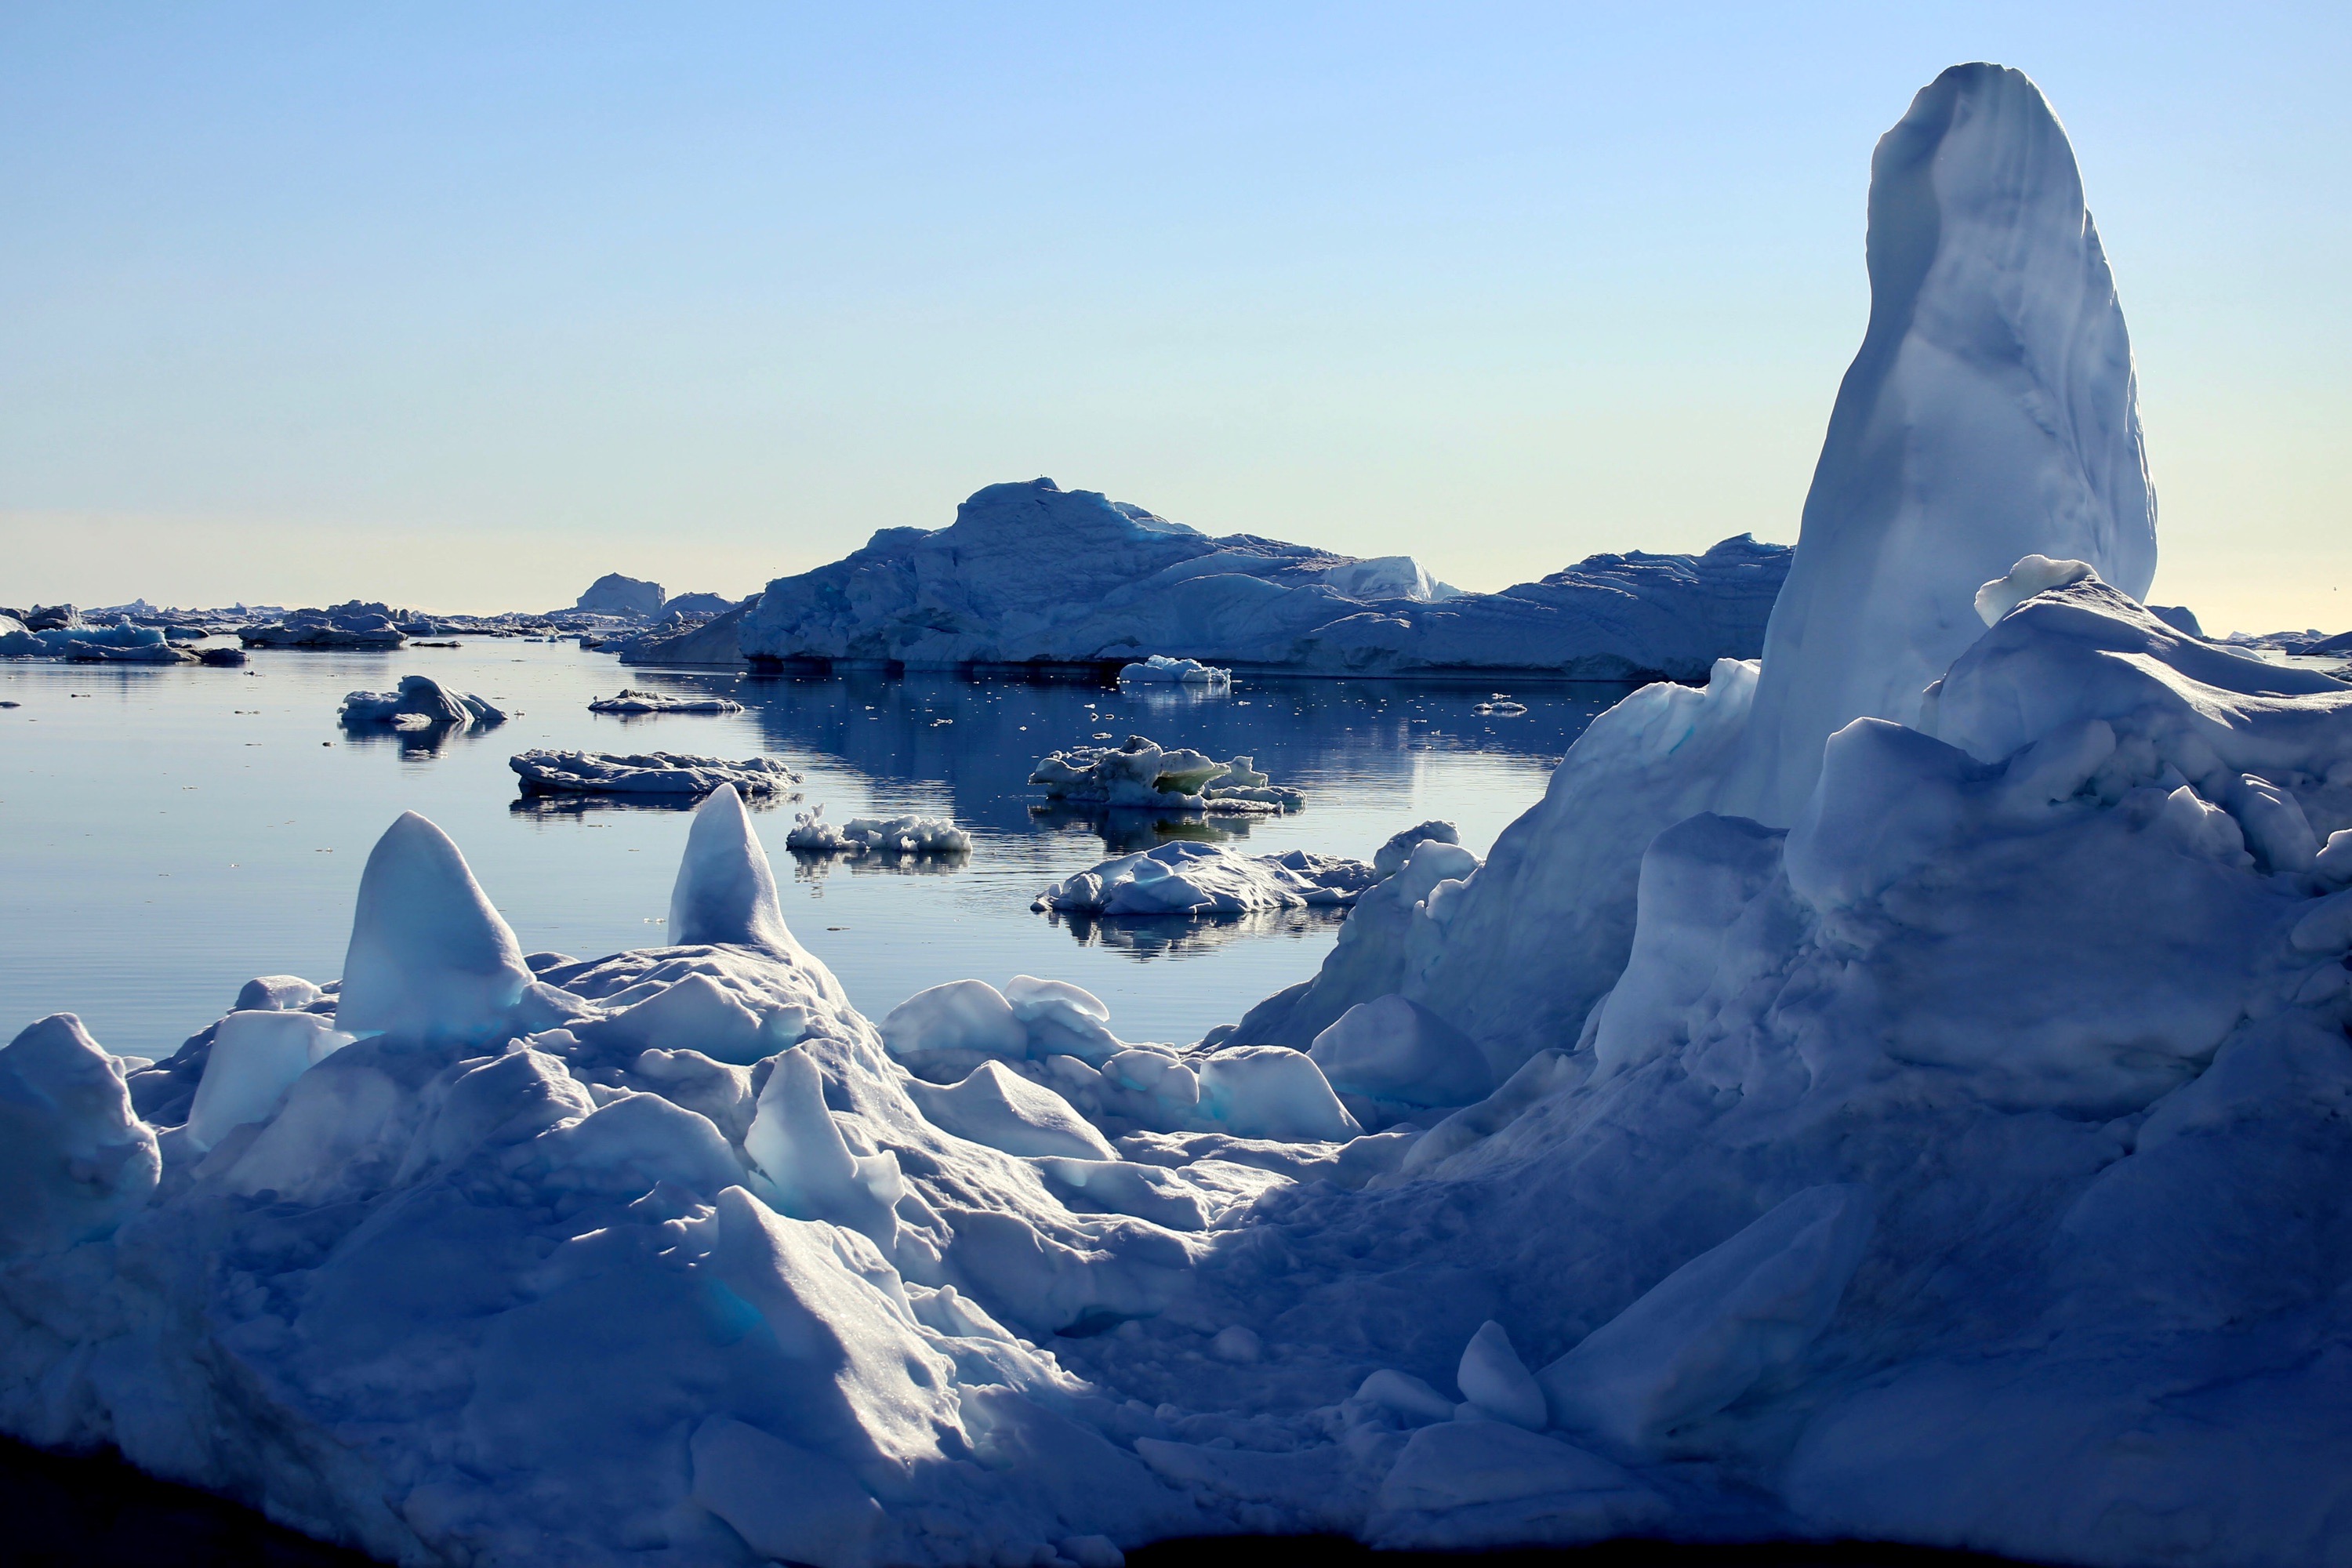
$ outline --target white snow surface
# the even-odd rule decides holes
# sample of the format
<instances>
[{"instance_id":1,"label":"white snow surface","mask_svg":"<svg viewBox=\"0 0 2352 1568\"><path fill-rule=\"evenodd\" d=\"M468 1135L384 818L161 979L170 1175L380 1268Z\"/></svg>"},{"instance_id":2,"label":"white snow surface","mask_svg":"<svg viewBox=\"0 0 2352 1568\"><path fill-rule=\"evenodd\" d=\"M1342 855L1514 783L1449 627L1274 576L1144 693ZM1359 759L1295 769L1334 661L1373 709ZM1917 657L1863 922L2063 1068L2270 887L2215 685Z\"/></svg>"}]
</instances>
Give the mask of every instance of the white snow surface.
<instances>
[{"instance_id":1,"label":"white snow surface","mask_svg":"<svg viewBox=\"0 0 2352 1568\"><path fill-rule=\"evenodd\" d=\"M536 749L510 757L509 766L519 776L525 795L700 795L729 784L744 795L786 795L801 777L782 763L762 756L739 761L686 753L658 752L629 754Z\"/></svg>"},{"instance_id":2,"label":"white snow surface","mask_svg":"<svg viewBox=\"0 0 2352 1568\"><path fill-rule=\"evenodd\" d=\"M1496 594L1458 594L1407 556L1361 560L1246 534L1215 539L1129 504L1043 479L988 486L963 501L947 529L887 528L844 560L770 584L739 623L737 647L751 658L942 670L998 664L1146 662L1150 653L1237 667L1370 675L1451 669L1521 669L1600 679L1700 677L1718 656L1754 657L1790 552L1741 535L1698 555L1608 554ZM705 642L631 657L717 658Z\"/></svg>"},{"instance_id":3,"label":"white snow surface","mask_svg":"<svg viewBox=\"0 0 2352 1568\"><path fill-rule=\"evenodd\" d=\"M1264 856L1247 856L1218 845L1177 839L1148 850L1113 857L1060 881L1039 896L1032 910L1124 917L1231 915L1288 908L1349 906L1375 880L1373 868L1365 862L1296 850Z\"/></svg>"},{"instance_id":4,"label":"white snow surface","mask_svg":"<svg viewBox=\"0 0 2352 1568\"><path fill-rule=\"evenodd\" d=\"M370 856L339 984L267 976L165 1063L109 1058L68 1014L37 1021L0 1053L0 1429L49 1447L98 1447L404 1564L1108 1564L1121 1546L1204 1531L1342 1531L1389 1548L1853 1536L2118 1568L2284 1568L2352 1554L2352 687L2245 658L2175 628L2113 582L2064 503L1991 567L1946 536L2009 529L2049 479L1969 400L1920 405L1910 449L1955 451L1981 426L1988 504L1941 520L1862 590L1958 607L1974 625L1905 714L1838 717L1782 821L1729 815L1796 710L1764 726L1757 665L1725 659L1706 688L1647 687L1595 722L1486 859L1422 828L1356 906L1321 973L1200 1044L1123 1041L1099 997L1049 977L934 986L870 1024L786 929L739 800L715 794L688 832L671 948L528 961L446 836L404 816ZM2021 88L1967 67L1921 100L1949 110L1944 163L2074 191L2072 165L1997 136ZM2041 253L2081 257L2082 233L1961 224L1949 232L2032 277ZM1381 1071L1384 1103L1330 1075Z\"/></svg>"},{"instance_id":5,"label":"white snow surface","mask_svg":"<svg viewBox=\"0 0 2352 1568\"><path fill-rule=\"evenodd\" d=\"M591 712L628 716L667 713L724 714L743 711L743 705L726 699L712 697L685 697L673 694L624 688L614 697L592 700L588 705Z\"/></svg>"}]
</instances>

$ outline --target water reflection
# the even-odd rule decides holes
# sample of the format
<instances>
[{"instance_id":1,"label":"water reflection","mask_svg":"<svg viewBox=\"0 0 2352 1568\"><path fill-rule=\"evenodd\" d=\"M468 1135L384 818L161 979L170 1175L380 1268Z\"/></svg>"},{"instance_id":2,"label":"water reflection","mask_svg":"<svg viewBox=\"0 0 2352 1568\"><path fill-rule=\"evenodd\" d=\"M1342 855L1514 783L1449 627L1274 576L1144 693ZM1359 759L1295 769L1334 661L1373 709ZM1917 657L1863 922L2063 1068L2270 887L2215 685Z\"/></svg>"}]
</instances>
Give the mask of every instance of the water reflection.
<instances>
[{"instance_id":1,"label":"water reflection","mask_svg":"<svg viewBox=\"0 0 2352 1568\"><path fill-rule=\"evenodd\" d=\"M1049 910L1043 917L1051 927L1066 929L1079 946L1117 950L1139 960L1198 954L1245 937L1286 936L1295 940L1338 928L1348 915L1345 909L1315 908L1250 912L1237 915L1094 916Z\"/></svg>"}]
</instances>

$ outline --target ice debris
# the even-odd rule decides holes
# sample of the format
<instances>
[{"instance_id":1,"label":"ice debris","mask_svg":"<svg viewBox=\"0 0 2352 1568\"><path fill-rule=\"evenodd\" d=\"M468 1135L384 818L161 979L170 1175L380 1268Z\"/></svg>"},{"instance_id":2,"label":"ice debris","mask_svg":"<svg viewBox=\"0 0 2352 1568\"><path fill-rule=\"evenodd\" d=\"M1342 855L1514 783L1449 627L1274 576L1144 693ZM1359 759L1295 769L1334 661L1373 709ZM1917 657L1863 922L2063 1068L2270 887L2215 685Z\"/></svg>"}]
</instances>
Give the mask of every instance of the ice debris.
<instances>
[{"instance_id":1,"label":"ice debris","mask_svg":"<svg viewBox=\"0 0 2352 1568\"><path fill-rule=\"evenodd\" d=\"M348 731L383 728L401 730L431 730L462 725L483 730L503 723L509 715L480 697L451 690L427 676L411 674L402 678L394 692L353 691L346 695L338 712L338 722Z\"/></svg>"},{"instance_id":2,"label":"ice debris","mask_svg":"<svg viewBox=\"0 0 2352 1568\"><path fill-rule=\"evenodd\" d=\"M634 716L667 713L725 714L743 711L743 704L718 697L693 697L625 688L613 697L591 700L587 707L592 713Z\"/></svg>"},{"instance_id":3,"label":"ice debris","mask_svg":"<svg viewBox=\"0 0 2352 1568\"><path fill-rule=\"evenodd\" d=\"M1176 839L1150 850L1111 858L1046 889L1032 905L1033 910L1123 917L1234 915L1276 909L1349 906L1375 879L1372 868L1360 861L1297 850L1253 858L1221 846Z\"/></svg>"},{"instance_id":4,"label":"ice debris","mask_svg":"<svg viewBox=\"0 0 2352 1568\"><path fill-rule=\"evenodd\" d=\"M1142 735L1130 735L1120 747L1076 747L1050 753L1039 762L1029 782L1043 787L1049 801L1119 809L1235 815L1276 815L1303 806L1304 797L1297 791L1275 786L1246 754L1223 763L1190 749L1164 749Z\"/></svg>"},{"instance_id":5,"label":"ice debris","mask_svg":"<svg viewBox=\"0 0 2352 1568\"><path fill-rule=\"evenodd\" d=\"M1233 682L1230 669L1204 664L1198 660L1155 654L1144 661L1127 664L1118 671L1118 679L1122 684L1179 684L1213 689L1228 689Z\"/></svg>"},{"instance_id":6,"label":"ice debris","mask_svg":"<svg viewBox=\"0 0 2352 1568\"><path fill-rule=\"evenodd\" d=\"M973 844L970 834L948 820L910 814L894 817L855 817L840 825L824 820L822 805L798 814L786 839L786 847L795 853L860 855L949 857L969 855Z\"/></svg>"},{"instance_id":7,"label":"ice debris","mask_svg":"<svg viewBox=\"0 0 2352 1568\"><path fill-rule=\"evenodd\" d=\"M747 797L787 795L801 776L773 758L757 757L738 761L685 753L629 754L533 749L510 758L509 766L520 776L521 791L528 795L701 795L727 784Z\"/></svg>"}]
</instances>

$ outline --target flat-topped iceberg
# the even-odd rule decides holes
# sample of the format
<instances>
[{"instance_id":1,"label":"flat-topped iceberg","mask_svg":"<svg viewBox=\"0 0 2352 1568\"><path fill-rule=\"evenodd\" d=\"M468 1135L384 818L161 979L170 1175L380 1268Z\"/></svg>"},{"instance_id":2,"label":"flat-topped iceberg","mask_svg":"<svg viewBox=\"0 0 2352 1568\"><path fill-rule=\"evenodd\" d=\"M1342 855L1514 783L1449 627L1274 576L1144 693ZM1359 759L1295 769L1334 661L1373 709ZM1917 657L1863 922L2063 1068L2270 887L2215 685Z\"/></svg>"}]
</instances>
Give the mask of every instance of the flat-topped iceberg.
<instances>
[{"instance_id":1,"label":"flat-topped iceberg","mask_svg":"<svg viewBox=\"0 0 2352 1568\"><path fill-rule=\"evenodd\" d=\"M419 730L460 726L486 729L503 723L509 715L483 698L450 689L427 676L410 675L403 677L396 690L389 692L352 691L345 696L338 713L338 722L347 730L383 729Z\"/></svg>"},{"instance_id":2,"label":"flat-topped iceberg","mask_svg":"<svg viewBox=\"0 0 2352 1568\"><path fill-rule=\"evenodd\" d=\"M1076 747L1041 758L1028 782L1043 787L1049 802L1132 810L1234 815L1275 815L1304 805L1300 793L1274 785L1245 754L1223 763L1186 748L1163 749L1144 736L1131 735L1118 747Z\"/></svg>"},{"instance_id":3,"label":"flat-topped iceberg","mask_svg":"<svg viewBox=\"0 0 2352 1568\"><path fill-rule=\"evenodd\" d=\"M614 697L590 700L589 711L602 714L633 716L669 713L708 714L727 714L743 711L743 706L730 700L714 697L696 697L624 688Z\"/></svg>"},{"instance_id":4,"label":"flat-topped iceberg","mask_svg":"<svg viewBox=\"0 0 2352 1568\"><path fill-rule=\"evenodd\" d=\"M801 776L773 758L754 757L739 761L687 753L657 752L630 754L532 749L509 759L525 795L704 795L726 784L748 797L787 794Z\"/></svg>"}]
</instances>

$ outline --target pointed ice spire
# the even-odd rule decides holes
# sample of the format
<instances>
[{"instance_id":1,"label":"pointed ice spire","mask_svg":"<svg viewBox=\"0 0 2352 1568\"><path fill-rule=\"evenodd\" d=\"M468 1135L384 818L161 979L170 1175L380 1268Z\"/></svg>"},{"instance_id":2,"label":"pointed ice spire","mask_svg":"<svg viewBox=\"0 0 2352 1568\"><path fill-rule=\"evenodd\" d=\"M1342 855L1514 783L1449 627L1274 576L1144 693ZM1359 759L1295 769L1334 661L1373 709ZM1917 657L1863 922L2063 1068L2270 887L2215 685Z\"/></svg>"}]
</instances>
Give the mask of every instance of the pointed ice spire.
<instances>
[{"instance_id":1,"label":"pointed ice spire","mask_svg":"<svg viewBox=\"0 0 2352 1568\"><path fill-rule=\"evenodd\" d=\"M512 931L489 903L454 842L431 821L406 812L378 840L362 872L339 1003L337 1028L352 1033L380 1032L404 1038L482 1039L494 1036L531 980Z\"/></svg>"},{"instance_id":2,"label":"pointed ice spire","mask_svg":"<svg viewBox=\"0 0 2352 1568\"><path fill-rule=\"evenodd\" d=\"M736 789L723 784L696 810L672 896L668 921L669 941L678 945L728 943L751 946L779 953L797 952L797 946L783 921L770 863Z\"/></svg>"},{"instance_id":3,"label":"pointed ice spire","mask_svg":"<svg viewBox=\"0 0 2352 1568\"><path fill-rule=\"evenodd\" d=\"M1921 91L1874 154L1867 248L1873 307L1864 341L1841 387L1804 510L1799 550L1769 622L1745 763L1722 804L1777 826L1791 824L1819 773L1825 738L1859 716L1915 723L1921 694L1984 629L1972 605L1977 588L2030 553L2088 562L2106 582L2139 598L2154 576L2156 506L2145 467L2129 337L2066 135L2038 88L2022 73L1990 64L1955 66Z\"/></svg>"}]
</instances>

